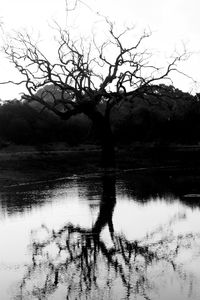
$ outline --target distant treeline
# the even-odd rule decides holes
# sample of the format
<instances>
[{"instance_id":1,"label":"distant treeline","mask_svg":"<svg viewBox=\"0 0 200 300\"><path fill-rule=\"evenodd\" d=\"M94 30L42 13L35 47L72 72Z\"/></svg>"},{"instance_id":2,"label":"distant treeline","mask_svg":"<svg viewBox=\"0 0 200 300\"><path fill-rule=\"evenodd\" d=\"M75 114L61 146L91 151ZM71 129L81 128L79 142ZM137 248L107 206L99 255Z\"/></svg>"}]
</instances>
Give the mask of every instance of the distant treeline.
<instances>
[{"instance_id":1,"label":"distant treeline","mask_svg":"<svg viewBox=\"0 0 200 300\"><path fill-rule=\"evenodd\" d=\"M22 102L18 100L11 100L13 101L8 101L0 105L0 143L3 145L9 143L32 145L43 144L53 142L66 142L72 145L80 143L84 141L89 133L89 129L91 126L89 121L84 115L80 115L72 118L68 121L62 121L56 116L52 113L46 110L41 111L41 108L37 108L37 104L31 105L25 102Z\"/></svg>"},{"instance_id":2,"label":"distant treeline","mask_svg":"<svg viewBox=\"0 0 200 300\"><path fill-rule=\"evenodd\" d=\"M112 127L115 140L117 144L129 144L137 141L142 142L152 142L156 144L180 143L187 144L191 144L200 142L200 103L198 95L193 96L189 93L185 93L171 86L160 85L158 86L151 86L149 93L145 93L142 97L140 96L127 99L114 108L111 117ZM60 120L57 116L47 110L43 110L35 103L28 103L17 100L1 102L0 109L0 145L3 146L9 143L35 145L43 143L58 142L64 142L70 145L75 145L86 142L98 143L93 126L90 120L82 114L73 117L67 121ZM100 103L100 108L102 111L105 103Z\"/></svg>"}]
</instances>

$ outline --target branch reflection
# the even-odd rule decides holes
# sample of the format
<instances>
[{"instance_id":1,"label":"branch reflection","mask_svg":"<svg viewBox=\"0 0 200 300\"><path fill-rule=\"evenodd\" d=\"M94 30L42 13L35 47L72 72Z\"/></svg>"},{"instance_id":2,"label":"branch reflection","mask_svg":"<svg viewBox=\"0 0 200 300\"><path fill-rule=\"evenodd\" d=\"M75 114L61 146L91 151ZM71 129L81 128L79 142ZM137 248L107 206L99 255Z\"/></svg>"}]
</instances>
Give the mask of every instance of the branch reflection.
<instances>
[{"instance_id":1,"label":"branch reflection","mask_svg":"<svg viewBox=\"0 0 200 300\"><path fill-rule=\"evenodd\" d=\"M130 241L122 234L115 232L112 220L116 201L115 188L115 177L112 175L103 176L103 190L98 217L90 230L68 223L58 231L50 230L43 225L37 230L32 233L32 242L31 246L32 254L32 263L28 268L20 287L20 297L23 299L162 299L160 293L164 289L167 280L169 280L188 295L194 295L196 287L193 278L184 268L184 263L188 260L196 259L197 255L200 251L200 234L191 234L175 236L171 229L171 225L185 218L184 214L180 214L176 216L163 226L158 228L146 236L141 240ZM102 229L108 226L111 243L103 238Z\"/></svg>"}]
</instances>

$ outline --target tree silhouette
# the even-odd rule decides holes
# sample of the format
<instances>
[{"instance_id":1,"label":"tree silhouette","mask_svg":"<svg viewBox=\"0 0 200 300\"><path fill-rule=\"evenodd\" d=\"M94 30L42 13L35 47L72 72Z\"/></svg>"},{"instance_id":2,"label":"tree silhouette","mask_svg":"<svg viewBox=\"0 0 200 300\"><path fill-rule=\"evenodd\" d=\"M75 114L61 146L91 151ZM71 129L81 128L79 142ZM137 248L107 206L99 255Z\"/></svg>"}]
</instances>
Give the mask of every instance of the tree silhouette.
<instances>
[{"instance_id":1,"label":"tree silhouette","mask_svg":"<svg viewBox=\"0 0 200 300\"><path fill-rule=\"evenodd\" d=\"M58 43L56 56L53 63L41 50L37 43L32 40L31 36L27 33L19 33L4 47L4 51L8 58L22 76L22 81L18 82L8 81L3 83L25 84L27 92L22 95L22 99L28 101L35 101L41 104L41 106L51 111L65 121L75 115L83 113L93 122L95 128L102 147L102 162L104 166L113 166L115 163L115 157L114 144L112 132L111 113L114 106L120 108L120 104L124 101L130 101L138 97L142 97L156 93L155 88L150 88L168 79L172 71L178 71L177 67L179 62L187 57L185 50L182 54L175 53L167 63L163 66L156 66L151 60L153 54L143 46L144 41L151 36L150 32L145 32L136 38L132 36L132 32L133 28L126 28L124 31L118 32L113 23L105 18L105 22L107 26L109 38L105 42L98 44L94 37L90 43L86 40L80 39L74 41L69 32L58 27Z\"/></svg>"}]
</instances>

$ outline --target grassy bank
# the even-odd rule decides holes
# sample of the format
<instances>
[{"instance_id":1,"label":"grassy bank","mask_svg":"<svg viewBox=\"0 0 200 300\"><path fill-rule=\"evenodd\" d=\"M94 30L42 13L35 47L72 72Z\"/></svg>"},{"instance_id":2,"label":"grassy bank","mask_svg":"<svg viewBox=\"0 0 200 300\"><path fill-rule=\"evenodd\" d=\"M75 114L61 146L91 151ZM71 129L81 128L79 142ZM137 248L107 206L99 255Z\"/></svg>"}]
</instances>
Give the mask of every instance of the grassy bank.
<instances>
[{"instance_id":1,"label":"grassy bank","mask_svg":"<svg viewBox=\"0 0 200 300\"><path fill-rule=\"evenodd\" d=\"M99 149L92 147L85 148L81 147L71 148L66 148L59 146L40 147L40 149L34 147L16 146L10 146L0 151L0 189L10 185L46 180L50 180L64 177L79 173L90 172L96 170L98 166L98 162L100 161L100 153Z\"/></svg>"},{"instance_id":2,"label":"grassy bank","mask_svg":"<svg viewBox=\"0 0 200 300\"><path fill-rule=\"evenodd\" d=\"M53 180L59 178L63 178L77 174L83 174L102 171L99 164L101 155L100 148L93 145L86 145L70 148L62 144L58 145L50 145L37 147L23 146L15 146L11 145L5 148L0 150L0 189L4 189L12 185L23 184L23 183L49 180ZM118 147L116 154L116 166L118 170L127 169L135 169L135 170L167 168L189 168L195 169L200 167L200 147L196 146L186 146L156 147L149 145L133 145L128 147Z\"/></svg>"}]
</instances>

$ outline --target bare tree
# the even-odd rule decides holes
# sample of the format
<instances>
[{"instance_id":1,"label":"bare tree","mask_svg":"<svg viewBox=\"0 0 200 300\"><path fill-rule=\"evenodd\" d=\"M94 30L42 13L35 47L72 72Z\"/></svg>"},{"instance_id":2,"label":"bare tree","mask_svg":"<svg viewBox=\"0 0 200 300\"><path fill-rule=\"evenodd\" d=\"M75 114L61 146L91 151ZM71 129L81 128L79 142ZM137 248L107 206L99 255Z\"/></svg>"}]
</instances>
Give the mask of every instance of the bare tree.
<instances>
[{"instance_id":1,"label":"bare tree","mask_svg":"<svg viewBox=\"0 0 200 300\"><path fill-rule=\"evenodd\" d=\"M113 107L126 100L130 101L136 97L142 97L153 92L152 86L164 80L169 80L169 76L172 71L178 71L177 64L182 60L186 58L186 52L174 55L171 60L167 62L165 67L158 67L151 63L152 53L143 47L143 43L152 34L149 32L145 32L135 39L129 39L129 46L126 39L134 28L127 28L123 31L118 33L113 23L106 19L105 20L108 30L109 39L99 45L94 37L91 42L82 39L76 40L72 39L69 32L58 27L59 36L55 62L50 61L46 55L41 51L37 43L34 43L30 35L19 33L3 49L10 61L21 74L23 79L19 82L9 81L3 83L25 84L27 92L23 93L22 98L27 101L36 101L44 107L48 109L64 120L68 120L72 116L82 113L86 115L93 123L101 143L102 149L102 161L104 166L113 166L115 162L115 154L111 123L111 114Z\"/></svg>"}]
</instances>

